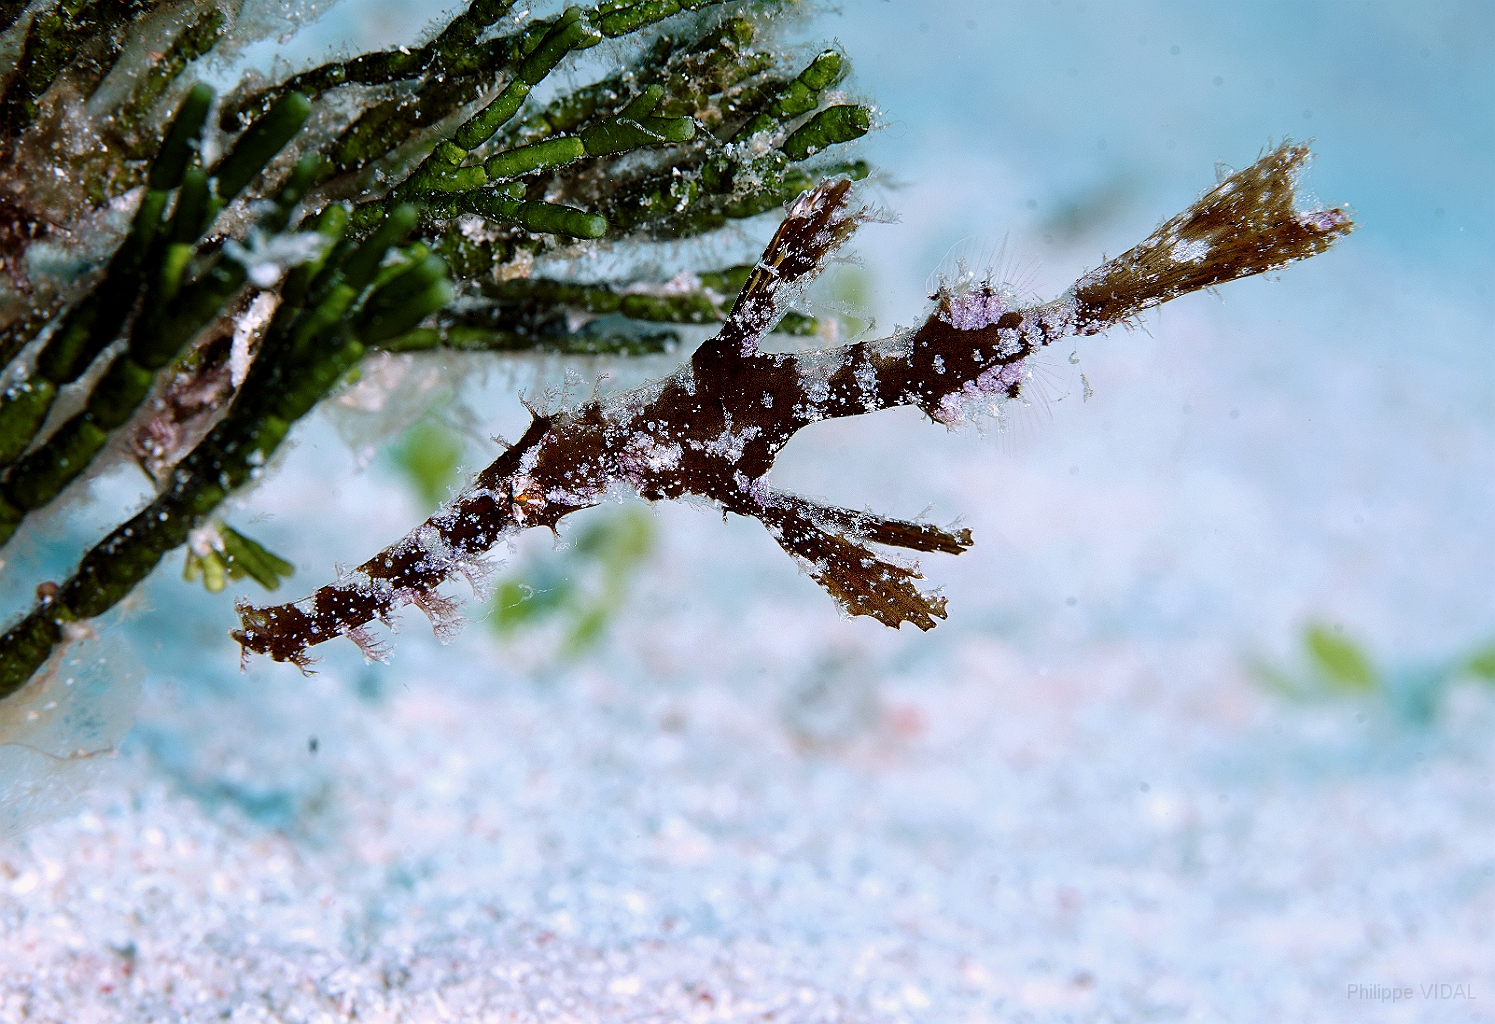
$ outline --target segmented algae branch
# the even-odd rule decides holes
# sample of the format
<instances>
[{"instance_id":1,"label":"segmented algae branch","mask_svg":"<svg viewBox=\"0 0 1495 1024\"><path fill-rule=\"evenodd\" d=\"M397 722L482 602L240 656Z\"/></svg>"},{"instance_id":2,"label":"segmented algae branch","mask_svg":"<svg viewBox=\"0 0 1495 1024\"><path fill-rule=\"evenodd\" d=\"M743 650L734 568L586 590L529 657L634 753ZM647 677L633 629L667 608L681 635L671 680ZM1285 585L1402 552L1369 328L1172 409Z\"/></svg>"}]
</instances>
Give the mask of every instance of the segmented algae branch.
<instances>
[{"instance_id":1,"label":"segmented algae branch","mask_svg":"<svg viewBox=\"0 0 1495 1024\"><path fill-rule=\"evenodd\" d=\"M172 550L187 545L186 572L214 590L245 575L272 589L293 567L221 519L224 499L254 479L294 426L374 351L467 350L613 355L660 351L678 338L669 325L722 321L753 267L684 267L663 279L579 281L537 275L536 261L610 244L702 238L735 220L774 213L822 180L866 177L868 168L842 152L873 125L873 112L836 89L850 68L837 50L790 55L777 40L794 4L769 0L614 0L542 14L503 0L478 0L422 40L270 76L251 71L225 96L199 79L234 62L248 43L290 32L321 10L252 0L43 0L0 4L0 302L0 545L82 479L120 461L135 462L156 486L155 499L87 551L66 581L38 583L35 607L0 638L0 697L20 689L70 633L119 602ZM779 330L814 331L814 321L791 315L776 322Z\"/></svg>"}]
</instances>

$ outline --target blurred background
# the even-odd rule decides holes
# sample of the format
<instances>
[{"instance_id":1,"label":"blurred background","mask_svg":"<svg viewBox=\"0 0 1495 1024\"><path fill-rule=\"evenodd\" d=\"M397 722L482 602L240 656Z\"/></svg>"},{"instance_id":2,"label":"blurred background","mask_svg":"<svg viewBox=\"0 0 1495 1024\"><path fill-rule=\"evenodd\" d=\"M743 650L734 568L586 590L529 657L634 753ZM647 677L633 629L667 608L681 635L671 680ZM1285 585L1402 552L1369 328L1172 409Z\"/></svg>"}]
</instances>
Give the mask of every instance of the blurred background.
<instances>
[{"instance_id":1,"label":"blurred background","mask_svg":"<svg viewBox=\"0 0 1495 1024\"><path fill-rule=\"evenodd\" d=\"M882 111L860 151L878 170L866 194L898 219L866 227L812 295L809 311L881 335L926 315L931 274L964 254L1046 299L1189 203L1198 192L1284 137L1315 140L1309 193L1354 208L1359 230L1328 256L1168 305L1140 325L1051 352L1030 403L983 427L949 432L906 410L816 426L797 435L774 473L778 486L846 505L970 526L976 548L922 563L951 617L928 635L845 618L758 526L699 507L622 502L572 517L556 538L526 535L502 567L498 594L445 649L408 613L390 666L365 665L352 644L327 645L314 677L259 660L240 672L231 600L182 581L177 554L79 656L91 686L141 694L110 713L124 747L65 816L0 845L1 1006L73 1019L546 1019L1475 1021L1495 998L1495 738L1495 404L1491 361L1495 22L1490 5L851 2L784 26L807 49L834 38L854 62L850 91ZM225 517L295 563L294 597L398 538L524 425L518 394L609 375L605 390L669 373L679 354L623 363L392 358L302 426L277 472ZM377 0L343 0L311 27L245 55L260 66L404 42L440 8ZM123 472L11 562L18 579L54 578L141 493ZM669 270L753 256L774 226L770 217L704 251L681 248L643 254Z\"/></svg>"}]
</instances>

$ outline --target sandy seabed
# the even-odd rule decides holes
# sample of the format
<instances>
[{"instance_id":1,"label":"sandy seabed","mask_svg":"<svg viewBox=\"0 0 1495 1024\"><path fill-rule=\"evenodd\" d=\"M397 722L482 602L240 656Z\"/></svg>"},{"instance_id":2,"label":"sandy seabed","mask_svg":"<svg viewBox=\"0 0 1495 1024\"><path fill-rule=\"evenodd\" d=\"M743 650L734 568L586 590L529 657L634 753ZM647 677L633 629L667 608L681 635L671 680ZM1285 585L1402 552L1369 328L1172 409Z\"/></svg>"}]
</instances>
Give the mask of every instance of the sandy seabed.
<instances>
[{"instance_id":1,"label":"sandy seabed","mask_svg":"<svg viewBox=\"0 0 1495 1024\"><path fill-rule=\"evenodd\" d=\"M927 636L840 618L755 525L677 506L657 513L660 546L600 653L566 662L547 633L501 644L481 622L443 649L408 615L390 667L364 666L346 644L310 678L264 662L239 675L216 602L184 616L182 583L162 572L149 593L165 610L140 610L124 631L149 665L135 728L79 809L0 850L0 1019L23 1021L747 1020L824 1021L1480 1020L1491 992L1495 695L1473 682L1451 688L1433 720L1415 723L1375 700L1289 705L1254 682L1237 647L1159 627L1128 640L1084 604L1111 605L1134 561L1097 559L1084 603L1002 581L1004 548L1043 549L1042 531L1071 544L1101 543L1062 468L1047 485L1040 473L972 438L951 438L911 418L862 427L871 455L934 430L937 454L921 473L940 503L970 507L977 550L925 565L950 594L952 619ZM314 463L341 454L329 436L257 500L291 508L323 480ZM339 485L332 525L398 484L375 470ZM1458 986L1463 998L1418 995L1428 985ZM410 510L396 506L375 517L393 528Z\"/></svg>"}]
</instances>

